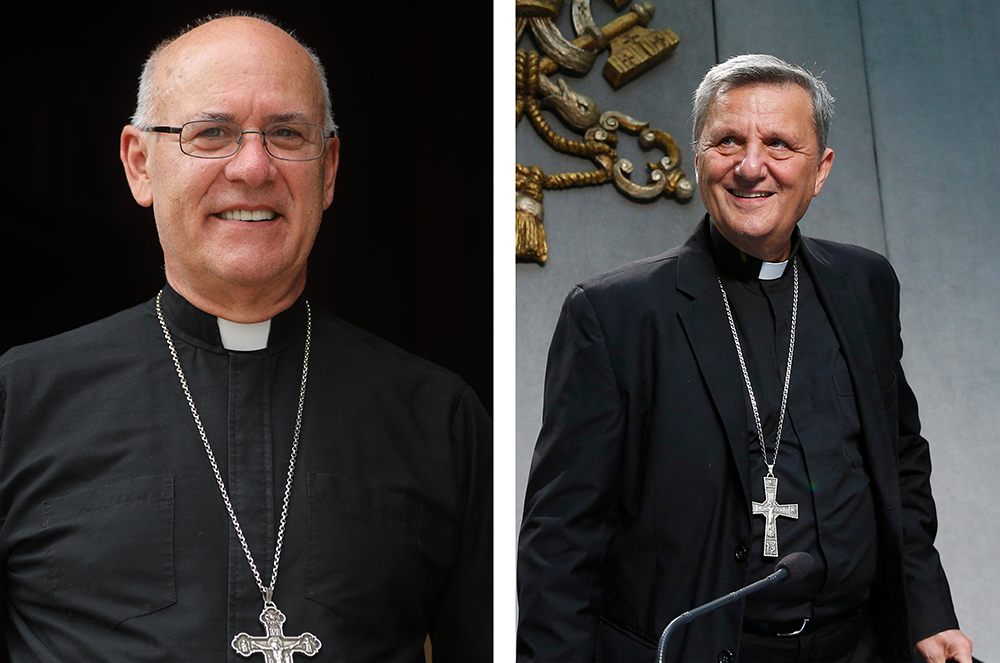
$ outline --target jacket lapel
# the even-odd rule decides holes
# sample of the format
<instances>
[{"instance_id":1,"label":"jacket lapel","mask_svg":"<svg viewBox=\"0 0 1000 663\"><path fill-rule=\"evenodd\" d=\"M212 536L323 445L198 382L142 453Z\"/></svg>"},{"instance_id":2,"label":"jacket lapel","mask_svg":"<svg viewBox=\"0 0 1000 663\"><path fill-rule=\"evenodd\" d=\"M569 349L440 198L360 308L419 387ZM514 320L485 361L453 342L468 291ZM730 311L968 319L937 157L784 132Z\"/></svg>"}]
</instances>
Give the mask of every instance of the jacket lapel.
<instances>
[{"instance_id":1,"label":"jacket lapel","mask_svg":"<svg viewBox=\"0 0 1000 663\"><path fill-rule=\"evenodd\" d=\"M747 415L743 381L711 254L707 216L678 254L677 289L690 299L689 304L678 308L678 315L716 409L725 429L733 459L748 505L750 501L750 482ZM893 444L885 442L895 438L883 404L875 356L877 352L885 353L885 348L872 348L873 339L879 338L865 326L875 323L860 313L867 310L861 304L844 267L838 268L832 255L811 239L803 237L802 256L844 354L853 383L866 447L866 459L874 490L883 506L898 503L898 482L891 479L898 475Z\"/></svg>"},{"instance_id":2,"label":"jacket lapel","mask_svg":"<svg viewBox=\"0 0 1000 663\"><path fill-rule=\"evenodd\" d=\"M692 300L686 305L678 308L678 315L716 409L725 429L733 459L747 503L751 501L747 417L743 379L718 283L716 269L711 256L707 216L679 253L677 264L677 289Z\"/></svg>"},{"instance_id":3,"label":"jacket lapel","mask_svg":"<svg viewBox=\"0 0 1000 663\"><path fill-rule=\"evenodd\" d=\"M873 348L873 342L879 338L876 330L869 330L867 325L876 324L863 313L869 309L861 304L844 267L838 269L832 255L811 239L803 238L803 252L805 267L809 271L822 305L826 311L844 354L853 385L866 448L865 456L874 491L883 506L898 503L898 471L892 441L895 436L885 410L878 378L878 368L875 358L877 352L884 354L889 351L884 348ZM898 524L898 513L894 519Z\"/></svg>"}]
</instances>

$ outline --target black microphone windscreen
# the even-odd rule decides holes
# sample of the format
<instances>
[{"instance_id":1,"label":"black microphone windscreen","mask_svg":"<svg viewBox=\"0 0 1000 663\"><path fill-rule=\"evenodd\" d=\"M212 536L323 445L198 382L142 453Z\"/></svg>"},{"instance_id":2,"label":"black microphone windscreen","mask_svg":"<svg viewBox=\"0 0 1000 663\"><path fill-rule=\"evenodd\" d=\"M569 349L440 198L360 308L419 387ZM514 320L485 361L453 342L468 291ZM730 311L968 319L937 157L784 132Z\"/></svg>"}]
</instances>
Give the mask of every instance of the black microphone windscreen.
<instances>
[{"instance_id":1,"label":"black microphone windscreen","mask_svg":"<svg viewBox=\"0 0 1000 663\"><path fill-rule=\"evenodd\" d=\"M811 570L814 562L813 558L809 553L803 552L795 552L784 557L775 565L775 571L783 568L788 571L787 581L796 581L805 578Z\"/></svg>"}]
</instances>

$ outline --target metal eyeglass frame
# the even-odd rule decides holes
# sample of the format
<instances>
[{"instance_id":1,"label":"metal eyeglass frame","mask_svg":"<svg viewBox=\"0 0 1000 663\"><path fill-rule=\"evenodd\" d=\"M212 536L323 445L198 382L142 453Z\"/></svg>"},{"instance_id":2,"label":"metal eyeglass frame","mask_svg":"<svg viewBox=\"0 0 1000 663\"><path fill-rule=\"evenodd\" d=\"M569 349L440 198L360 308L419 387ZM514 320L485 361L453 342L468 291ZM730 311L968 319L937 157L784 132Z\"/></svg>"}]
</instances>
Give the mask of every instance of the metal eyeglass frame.
<instances>
[{"instance_id":1,"label":"metal eyeglass frame","mask_svg":"<svg viewBox=\"0 0 1000 663\"><path fill-rule=\"evenodd\" d=\"M325 154L329 139L337 136L337 132L324 130L320 127L309 123L289 122L281 122L269 124L261 130L247 130L236 122L222 121L216 121L219 123L230 124L240 128L241 136L236 140L237 148L233 153L222 156L208 156L192 154L184 150L182 141L180 136L185 126L196 123L207 122L213 122L213 120L192 120L183 124L179 127L167 126L147 126L141 127L141 131L168 134L178 134L178 144L182 153L193 158L206 159L221 159L235 156L242 148L245 134L260 134L266 151L273 158L286 161L299 162L317 160ZM324 137L323 148L319 155L304 159L292 159L276 155L271 151L266 138L266 131L273 126L294 124L312 126L320 129Z\"/></svg>"}]
</instances>

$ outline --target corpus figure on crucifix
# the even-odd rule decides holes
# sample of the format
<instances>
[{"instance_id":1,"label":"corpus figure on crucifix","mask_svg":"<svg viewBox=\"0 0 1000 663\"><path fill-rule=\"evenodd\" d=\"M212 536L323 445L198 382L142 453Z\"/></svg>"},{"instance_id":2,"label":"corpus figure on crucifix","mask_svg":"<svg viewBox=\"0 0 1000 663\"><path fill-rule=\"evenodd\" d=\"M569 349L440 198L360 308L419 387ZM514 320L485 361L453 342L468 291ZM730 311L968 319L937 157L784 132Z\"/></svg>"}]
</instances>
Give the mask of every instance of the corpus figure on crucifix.
<instances>
[{"instance_id":1,"label":"corpus figure on crucifix","mask_svg":"<svg viewBox=\"0 0 1000 663\"><path fill-rule=\"evenodd\" d=\"M309 632L296 637L284 636L282 627L286 617L273 605L267 605L260 616L260 622L265 626L266 636L253 637L246 633L239 633L234 639L232 645L235 650L246 658L255 653L262 653L267 663L292 663L292 653L301 653L312 658L319 650L322 645L317 638Z\"/></svg>"}]
</instances>

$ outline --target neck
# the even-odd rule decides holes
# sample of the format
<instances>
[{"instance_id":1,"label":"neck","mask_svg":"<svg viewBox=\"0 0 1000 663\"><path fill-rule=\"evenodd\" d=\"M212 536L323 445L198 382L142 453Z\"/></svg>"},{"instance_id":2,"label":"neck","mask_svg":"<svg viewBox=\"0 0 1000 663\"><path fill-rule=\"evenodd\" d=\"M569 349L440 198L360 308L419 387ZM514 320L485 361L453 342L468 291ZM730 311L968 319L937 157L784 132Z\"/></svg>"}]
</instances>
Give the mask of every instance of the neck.
<instances>
[{"instance_id":1,"label":"neck","mask_svg":"<svg viewBox=\"0 0 1000 663\"><path fill-rule=\"evenodd\" d=\"M798 234L794 229L783 260L763 260L743 250L728 239L713 221L709 227L713 259L721 273L728 278L746 282L774 280L782 277L791 258L798 250L799 243Z\"/></svg>"},{"instance_id":2,"label":"neck","mask_svg":"<svg viewBox=\"0 0 1000 663\"><path fill-rule=\"evenodd\" d=\"M200 310L228 321L245 324L263 322L271 319L294 304L304 289L306 277L305 270L291 284L250 286L240 286L227 283L215 288L199 286L174 274L168 269L166 274L168 283L175 291Z\"/></svg>"},{"instance_id":3,"label":"neck","mask_svg":"<svg viewBox=\"0 0 1000 663\"><path fill-rule=\"evenodd\" d=\"M724 229L718 224L714 225L728 242L748 255L765 262L778 263L788 259L792 246L791 235L776 237L769 236L763 237L751 237L732 233L728 229Z\"/></svg>"}]
</instances>

